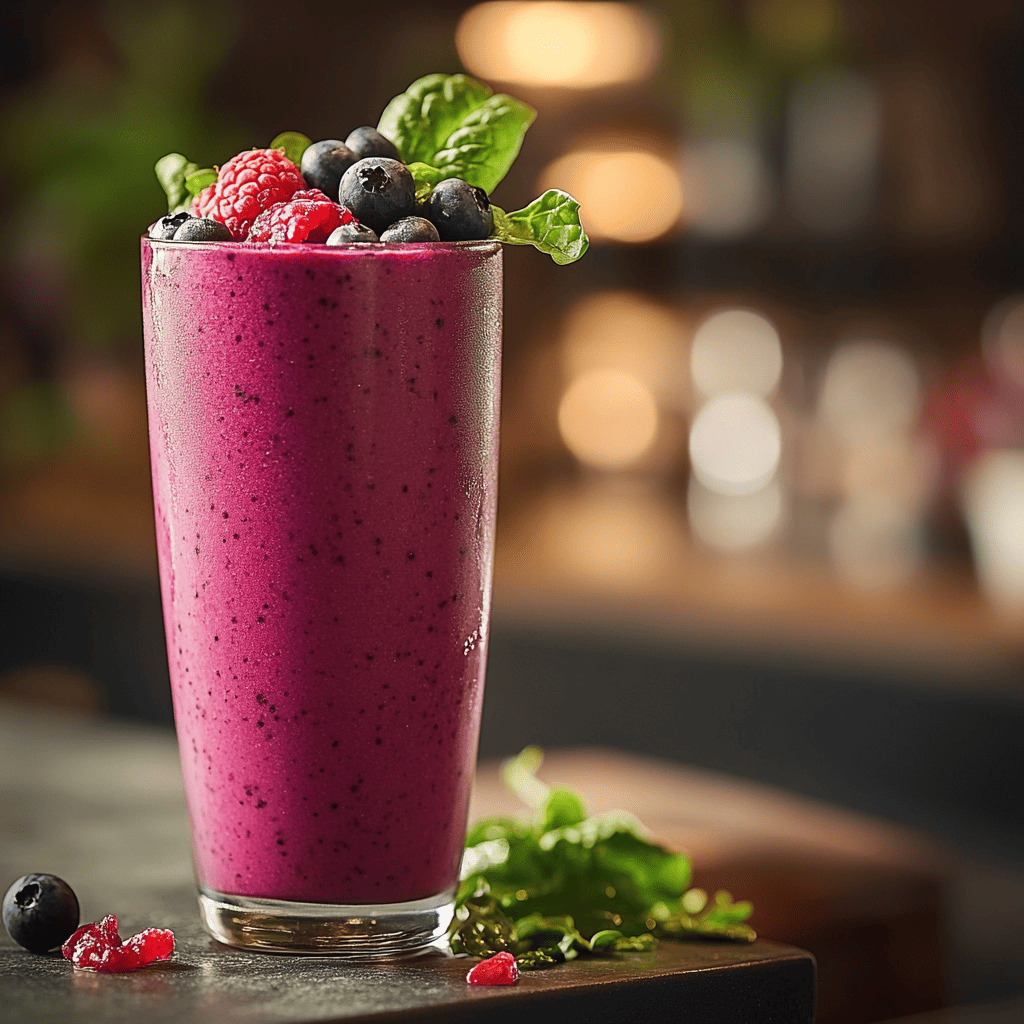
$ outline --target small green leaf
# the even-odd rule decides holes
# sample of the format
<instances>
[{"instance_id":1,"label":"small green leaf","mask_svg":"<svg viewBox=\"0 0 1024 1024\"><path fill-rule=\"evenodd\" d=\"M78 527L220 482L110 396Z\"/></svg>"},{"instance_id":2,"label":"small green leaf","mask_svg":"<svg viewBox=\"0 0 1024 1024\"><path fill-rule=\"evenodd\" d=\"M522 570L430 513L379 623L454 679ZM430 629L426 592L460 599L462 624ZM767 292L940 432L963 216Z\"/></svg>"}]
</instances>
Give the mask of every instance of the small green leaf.
<instances>
[{"instance_id":1,"label":"small green leaf","mask_svg":"<svg viewBox=\"0 0 1024 1024\"><path fill-rule=\"evenodd\" d=\"M511 244L532 244L541 251L548 253L557 264L564 265L575 261L584 255L589 245L589 240L579 220L579 203L566 193L552 188L521 210L509 214L492 204L494 219L492 237Z\"/></svg>"},{"instance_id":2,"label":"small green leaf","mask_svg":"<svg viewBox=\"0 0 1024 1024\"><path fill-rule=\"evenodd\" d=\"M623 938L622 933L616 929L605 929L594 934L589 941L590 948L595 952L613 948L618 940Z\"/></svg>"},{"instance_id":3,"label":"small green leaf","mask_svg":"<svg viewBox=\"0 0 1024 1024\"><path fill-rule=\"evenodd\" d=\"M182 154L170 153L158 160L155 166L156 176L168 199L168 212L172 214L188 209L191 197L185 183L187 176L198 170L198 165L189 161Z\"/></svg>"},{"instance_id":4,"label":"small green leaf","mask_svg":"<svg viewBox=\"0 0 1024 1024\"><path fill-rule=\"evenodd\" d=\"M194 197L200 194L204 188L215 182L218 176L217 171L211 168L195 170L185 176L185 187L190 196Z\"/></svg>"},{"instance_id":5,"label":"small green leaf","mask_svg":"<svg viewBox=\"0 0 1024 1024\"><path fill-rule=\"evenodd\" d=\"M496 94L485 84L462 74L452 75L433 74L417 80L403 93L393 98L381 116L377 129L394 143L406 164L423 163L435 169L441 175L437 180L459 177L489 193L500 183L518 154L526 131L536 116L536 110L506 94Z\"/></svg>"},{"instance_id":6,"label":"small green leaf","mask_svg":"<svg viewBox=\"0 0 1024 1024\"><path fill-rule=\"evenodd\" d=\"M586 819L586 812L580 797L572 791L567 789L552 789L540 810L540 827L545 832L551 830L578 824Z\"/></svg>"},{"instance_id":7,"label":"small green leaf","mask_svg":"<svg viewBox=\"0 0 1024 1024\"><path fill-rule=\"evenodd\" d=\"M299 166L303 153L313 142L302 133L288 131L277 135L272 141L269 148L282 150L287 158L297 166Z\"/></svg>"},{"instance_id":8,"label":"small green leaf","mask_svg":"<svg viewBox=\"0 0 1024 1024\"><path fill-rule=\"evenodd\" d=\"M502 768L502 778L505 785L530 807L538 810L547 798L550 790L548 786L536 778L536 773L542 763L543 755L538 747L527 747Z\"/></svg>"}]
</instances>

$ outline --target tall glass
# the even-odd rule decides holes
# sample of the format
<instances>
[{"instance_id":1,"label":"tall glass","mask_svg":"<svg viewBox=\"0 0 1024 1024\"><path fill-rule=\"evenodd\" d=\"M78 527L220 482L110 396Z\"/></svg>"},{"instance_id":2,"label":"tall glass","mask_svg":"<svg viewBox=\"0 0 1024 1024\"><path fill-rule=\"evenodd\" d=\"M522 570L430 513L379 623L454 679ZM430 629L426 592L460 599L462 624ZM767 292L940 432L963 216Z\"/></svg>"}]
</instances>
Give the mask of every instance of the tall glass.
<instances>
[{"instance_id":1,"label":"tall glass","mask_svg":"<svg viewBox=\"0 0 1024 1024\"><path fill-rule=\"evenodd\" d=\"M203 921L214 937L233 945L296 953L386 955L424 946L443 934L451 918L478 739L489 618L496 493L502 258L497 242L345 247L164 242L142 239L142 282L149 421L160 573L172 690Z\"/></svg>"}]
</instances>

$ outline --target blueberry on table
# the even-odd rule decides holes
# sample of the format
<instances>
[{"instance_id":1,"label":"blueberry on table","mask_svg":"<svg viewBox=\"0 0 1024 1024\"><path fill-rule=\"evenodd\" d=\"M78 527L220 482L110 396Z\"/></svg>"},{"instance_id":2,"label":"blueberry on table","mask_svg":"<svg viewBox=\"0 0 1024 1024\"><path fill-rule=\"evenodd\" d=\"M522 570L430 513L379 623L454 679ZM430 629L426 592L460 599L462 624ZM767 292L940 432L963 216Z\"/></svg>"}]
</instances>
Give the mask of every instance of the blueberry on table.
<instances>
[{"instance_id":1,"label":"blueberry on table","mask_svg":"<svg viewBox=\"0 0 1024 1024\"><path fill-rule=\"evenodd\" d=\"M437 242L441 240L437 230L431 222L421 217L409 216L397 221L385 230L380 237L380 241L385 243L406 242Z\"/></svg>"},{"instance_id":2,"label":"blueberry on table","mask_svg":"<svg viewBox=\"0 0 1024 1024\"><path fill-rule=\"evenodd\" d=\"M485 239L490 236L493 226L493 215L488 197L485 191L458 178L450 178L442 181L434 187L427 201L427 215L438 231L440 238L445 241L460 241Z\"/></svg>"},{"instance_id":3,"label":"blueberry on table","mask_svg":"<svg viewBox=\"0 0 1024 1024\"><path fill-rule=\"evenodd\" d=\"M370 126L362 126L352 131L344 142L350 150L355 153L358 160L369 157L385 157L396 160L400 160L400 154L392 142L378 131Z\"/></svg>"},{"instance_id":4,"label":"blueberry on table","mask_svg":"<svg viewBox=\"0 0 1024 1024\"><path fill-rule=\"evenodd\" d=\"M208 218L191 218L179 227L173 237L173 241L189 241L196 242L219 241L232 241L232 235L228 228L219 222Z\"/></svg>"},{"instance_id":5,"label":"blueberry on table","mask_svg":"<svg viewBox=\"0 0 1024 1024\"><path fill-rule=\"evenodd\" d=\"M360 160L351 166L342 177L338 194L338 202L349 209L355 218L379 234L394 222L412 214L415 206L415 182L407 168L397 160L381 157L372 157Z\"/></svg>"},{"instance_id":6,"label":"blueberry on table","mask_svg":"<svg viewBox=\"0 0 1024 1024\"><path fill-rule=\"evenodd\" d=\"M148 233L149 238L162 240L169 240L173 238L176 232L187 220L191 219L191 213L183 212L165 215L152 225Z\"/></svg>"},{"instance_id":7,"label":"blueberry on table","mask_svg":"<svg viewBox=\"0 0 1024 1024\"><path fill-rule=\"evenodd\" d=\"M326 240L326 245L337 246L353 243L379 242L380 240L376 232L359 222L354 220L337 227Z\"/></svg>"},{"instance_id":8,"label":"blueberry on table","mask_svg":"<svg viewBox=\"0 0 1024 1024\"><path fill-rule=\"evenodd\" d=\"M329 197L337 195L341 178L345 171L361 157L355 153L344 143L338 140L325 140L314 143L305 149L301 157L300 172L309 187L318 189Z\"/></svg>"},{"instance_id":9,"label":"blueberry on table","mask_svg":"<svg viewBox=\"0 0 1024 1024\"><path fill-rule=\"evenodd\" d=\"M50 874L32 873L20 878L11 885L3 900L2 916L5 927L13 940L31 952L44 953L62 944L79 926L79 903L73 891L61 878Z\"/></svg>"}]
</instances>

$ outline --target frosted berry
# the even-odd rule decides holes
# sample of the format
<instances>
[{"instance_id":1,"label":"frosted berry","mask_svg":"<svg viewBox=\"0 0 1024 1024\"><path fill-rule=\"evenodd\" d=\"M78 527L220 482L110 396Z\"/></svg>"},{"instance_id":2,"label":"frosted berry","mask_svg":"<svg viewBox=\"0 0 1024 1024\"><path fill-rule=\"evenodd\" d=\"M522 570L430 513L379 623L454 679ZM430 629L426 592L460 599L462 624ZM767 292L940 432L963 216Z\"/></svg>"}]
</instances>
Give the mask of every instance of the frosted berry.
<instances>
[{"instance_id":1,"label":"frosted berry","mask_svg":"<svg viewBox=\"0 0 1024 1024\"><path fill-rule=\"evenodd\" d=\"M412 175L402 163L396 160L382 157L371 157L359 161L347 170L342 178L339 190L339 202L350 210L354 216L379 234L391 224L413 213L415 205L415 185Z\"/></svg>"},{"instance_id":2,"label":"frosted berry","mask_svg":"<svg viewBox=\"0 0 1024 1024\"><path fill-rule=\"evenodd\" d=\"M61 878L50 874L34 873L21 877L10 886L3 900L2 916L5 927L13 940L31 952L44 953L64 942L77 929L79 918L79 903L73 891Z\"/></svg>"},{"instance_id":3,"label":"frosted berry","mask_svg":"<svg viewBox=\"0 0 1024 1024\"><path fill-rule=\"evenodd\" d=\"M518 965L513 955L507 952L500 952L493 956L479 962L467 973L466 980L470 985L508 985L515 984L519 977L519 970Z\"/></svg>"},{"instance_id":4,"label":"frosted berry","mask_svg":"<svg viewBox=\"0 0 1024 1024\"><path fill-rule=\"evenodd\" d=\"M179 213L164 215L149 228L148 237L153 239L168 240L172 239L175 233L185 222L191 218L191 214L183 211Z\"/></svg>"},{"instance_id":5,"label":"frosted berry","mask_svg":"<svg viewBox=\"0 0 1024 1024\"><path fill-rule=\"evenodd\" d=\"M357 160L372 157L384 157L395 160L401 160L398 150L391 141L377 130L369 126L362 126L352 131L346 139L346 146L355 154Z\"/></svg>"},{"instance_id":6,"label":"frosted berry","mask_svg":"<svg viewBox=\"0 0 1024 1024\"><path fill-rule=\"evenodd\" d=\"M248 241L279 243L325 242L334 230L352 220L352 214L316 189L297 192L287 201L276 204L259 215L249 230Z\"/></svg>"},{"instance_id":7,"label":"frosted berry","mask_svg":"<svg viewBox=\"0 0 1024 1024\"><path fill-rule=\"evenodd\" d=\"M356 243L380 242L378 235L370 228L353 219L335 229L327 239L326 244L330 246L337 246Z\"/></svg>"},{"instance_id":8,"label":"frosted berry","mask_svg":"<svg viewBox=\"0 0 1024 1024\"><path fill-rule=\"evenodd\" d=\"M488 197L485 191L458 178L451 178L442 181L433 189L427 201L427 216L437 229L441 239L448 241L479 240L490 236L493 225L493 215Z\"/></svg>"},{"instance_id":9,"label":"frosted berry","mask_svg":"<svg viewBox=\"0 0 1024 1024\"><path fill-rule=\"evenodd\" d=\"M411 216L402 219L389 226L380 236L380 241L385 243L406 242L435 242L440 241L438 231L430 221L418 216Z\"/></svg>"},{"instance_id":10,"label":"frosted berry","mask_svg":"<svg viewBox=\"0 0 1024 1024\"><path fill-rule=\"evenodd\" d=\"M228 228L218 221L208 218L195 218L191 217L180 225L172 237L174 241L208 242L213 241L232 241L232 235Z\"/></svg>"},{"instance_id":11,"label":"frosted berry","mask_svg":"<svg viewBox=\"0 0 1024 1024\"><path fill-rule=\"evenodd\" d=\"M170 930L153 928L147 929L122 942L118 933L116 916L108 915L100 921L80 927L62 946L62 954L78 969L109 973L119 973L133 971L154 962L171 959L174 949L174 936Z\"/></svg>"},{"instance_id":12,"label":"frosted berry","mask_svg":"<svg viewBox=\"0 0 1024 1024\"><path fill-rule=\"evenodd\" d=\"M344 143L337 140L324 140L314 143L306 148L301 157L300 171L309 188L319 190L329 197L337 197L341 178L345 171L360 158Z\"/></svg>"},{"instance_id":13,"label":"frosted berry","mask_svg":"<svg viewBox=\"0 0 1024 1024\"><path fill-rule=\"evenodd\" d=\"M198 217L207 217L219 221L228 228L234 241L245 240L252 224L258 215L275 204L288 200L296 192L305 189L306 185L298 169L279 149L255 149L238 154L220 168L217 181L206 188L192 201L191 213Z\"/></svg>"}]
</instances>

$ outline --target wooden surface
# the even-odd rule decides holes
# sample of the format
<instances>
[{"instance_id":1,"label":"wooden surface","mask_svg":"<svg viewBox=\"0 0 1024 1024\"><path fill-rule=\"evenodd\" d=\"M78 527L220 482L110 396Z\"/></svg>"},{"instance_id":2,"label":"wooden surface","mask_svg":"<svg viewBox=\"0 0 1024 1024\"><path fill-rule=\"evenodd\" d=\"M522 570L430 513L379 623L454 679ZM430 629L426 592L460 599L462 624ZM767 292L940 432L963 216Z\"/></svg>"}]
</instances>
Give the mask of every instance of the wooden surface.
<instances>
[{"instance_id":1,"label":"wooden surface","mask_svg":"<svg viewBox=\"0 0 1024 1024\"><path fill-rule=\"evenodd\" d=\"M4 841L0 848L2 886L32 870L51 871L70 881L80 897L83 922L117 913L123 937L147 926L172 927L177 939L175 961L121 977L77 972L56 953L41 958L18 948L5 934L0 939L0 1020L5 1022L134 1021L204 1024L222 1021L458 1021L585 1020L595 1022L664 1019L710 1024L807 1022L813 1019L814 965L809 953L763 941L747 947L725 943L663 943L655 952L581 961L524 975L516 987L470 988L463 978L472 961L433 954L385 964L359 965L326 958L282 957L231 950L212 941L199 925L191 876L186 820L174 741L167 732L67 717L59 719L9 703L0 705L0 807ZM495 789L496 774L492 771L483 789Z\"/></svg>"}]
</instances>

